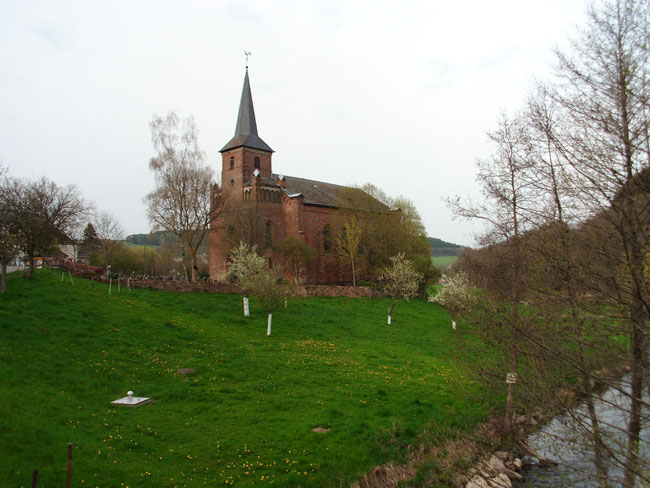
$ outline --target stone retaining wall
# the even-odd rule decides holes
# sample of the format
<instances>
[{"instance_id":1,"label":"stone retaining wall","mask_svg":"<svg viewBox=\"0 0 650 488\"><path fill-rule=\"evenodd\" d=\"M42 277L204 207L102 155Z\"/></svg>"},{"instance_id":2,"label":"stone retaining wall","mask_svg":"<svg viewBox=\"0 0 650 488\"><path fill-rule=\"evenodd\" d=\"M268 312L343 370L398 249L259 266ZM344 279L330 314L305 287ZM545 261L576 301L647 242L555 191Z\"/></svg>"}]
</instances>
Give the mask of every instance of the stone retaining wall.
<instances>
[{"instance_id":1,"label":"stone retaining wall","mask_svg":"<svg viewBox=\"0 0 650 488\"><path fill-rule=\"evenodd\" d=\"M145 279L130 279L130 286L137 288L147 288L159 290L179 292L235 293L242 294L242 289L236 284L203 281L195 282L189 282L182 280L172 280L143 278ZM292 295L302 297L335 297L368 298L382 295L376 290L369 287L337 286L329 285L302 285L295 288ZM76 264L68 265L64 268L76 276L104 283L110 283L104 276L104 269L85 265ZM127 277L121 277L121 286L127 286ZM116 279L112 283L116 285Z\"/></svg>"}]
</instances>

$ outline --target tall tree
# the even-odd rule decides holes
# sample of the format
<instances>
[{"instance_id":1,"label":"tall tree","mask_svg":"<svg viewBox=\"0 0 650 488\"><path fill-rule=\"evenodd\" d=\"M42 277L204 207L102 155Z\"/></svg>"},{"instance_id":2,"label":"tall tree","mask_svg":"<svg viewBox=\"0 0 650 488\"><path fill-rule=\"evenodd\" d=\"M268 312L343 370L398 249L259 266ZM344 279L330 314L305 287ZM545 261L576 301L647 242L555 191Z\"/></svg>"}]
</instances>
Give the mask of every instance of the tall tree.
<instances>
[{"instance_id":1,"label":"tall tree","mask_svg":"<svg viewBox=\"0 0 650 488\"><path fill-rule=\"evenodd\" d=\"M153 146L157 154L150 159L149 167L153 171L157 187L145 197L148 208L148 217L153 229L169 231L179 237L186 278L195 281L197 274L197 252L209 229L209 225L218 215L223 205L221 193L213 182L213 173L211 169L203 165L205 154L198 146L198 131L192 116L181 121L175 112L171 112L164 118L155 115L150 124ZM187 269L189 263L189 274Z\"/></svg>"},{"instance_id":2,"label":"tall tree","mask_svg":"<svg viewBox=\"0 0 650 488\"><path fill-rule=\"evenodd\" d=\"M649 84L650 6L646 0L602 0L590 7L587 25L572 42L571 50L557 52L556 77L550 85L549 95L556 102L560 116L565 122L561 131L549 129L549 137L573 169L574 187L587 211L594 216L589 222L588 231L598 239L590 239L593 255L599 257L598 266L588 263L591 272L585 283L620 314L618 319L626 324L630 345L629 361L631 366L630 403L628 418L627 439L622 486L631 488L643 471L639 454L644 382L647 377L648 320L650 316L650 293L648 281L644 279L645 257L650 241L647 223L650 219L649 135L650 93Z\"/></svg>"},{"instance_id":3,"label":"tall tree","mask_svg":"<svg viewBox=\"0 0 650 488\"><path fill-rule=\"evenodd\" d=\"M6 198L9 193L11 181L8 177L6 169L0 163L0 258L1 276L0 293L6 293L6 283L7 267L10 262L17 257L19 251L21 246L21 234L19 229L15 224L15 217Z\"/></svg>"},{"instance_id":4,"label":"tall tree","mask_svg":"<svg viewBox=\"0 0 650 488\"><path fill-rule=\"evenodd\" d=\"M509 436L512 432L515 398L515 384L520 358L520 339L527 320L521 306L525 296L525 272L522 254L522 237L530 224L530 210L534 203L536 196L526 176L531 166L529 134L521 117L510 118L503 114L499 120L497 130L487 133L493 148L492 157L477 163L479 169L477 180L482 187L484 204L462 203L458 197L448 202L455 215L465 218L481 220L486 223L486 230L482 238L483 244L490 245L499 243L500 255L495 259L485 260L482 267L478 268L480 281L476 284L484 289L485 295L482 317L491 327L487 328L493 339L502 336L494 343L502 348L506 361L508 384L506 403L505 431Z\"/></svg>"}]
</instances>

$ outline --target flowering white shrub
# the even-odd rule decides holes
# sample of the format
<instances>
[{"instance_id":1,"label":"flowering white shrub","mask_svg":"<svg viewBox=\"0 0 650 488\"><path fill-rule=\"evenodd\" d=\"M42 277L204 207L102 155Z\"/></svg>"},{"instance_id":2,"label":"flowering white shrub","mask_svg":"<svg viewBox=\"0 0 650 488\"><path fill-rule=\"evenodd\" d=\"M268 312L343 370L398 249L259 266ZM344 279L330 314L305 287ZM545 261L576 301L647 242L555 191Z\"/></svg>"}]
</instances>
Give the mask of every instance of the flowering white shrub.
<instances>
[{"instance_id":1,"label":"flowering white shrub","mask_svg":"<svg viewBox=\"0 0 650 488\"><path fill-rule=\"evenodd\" d=\"M384 292L392 299L392 303L388 313L388 324L391 325L391 318L394 307L400 298L404 298L407 302L411 296L416 296L423 275L416 270L414 264L405 257L404 253L400 253L395 256L391 257L391 266L385 269L379 277L379 280L383 287Z\"/></svg>"},{"instance_id":2,"label":"flowering white shrub","mask_svg":"<svg viewBox=\"0 0 650 488\"><path fill-rule=\"evenodd\" d=\"M441 279L441 290L434 295L429 297L428 301L434 303L441 305L452 317L452 327L456 330L456 319L458 314L468 312L478 303L478 295L472 287L469 278L465 272L458 272L447 275Z\"/></svg>"}]
</instances>

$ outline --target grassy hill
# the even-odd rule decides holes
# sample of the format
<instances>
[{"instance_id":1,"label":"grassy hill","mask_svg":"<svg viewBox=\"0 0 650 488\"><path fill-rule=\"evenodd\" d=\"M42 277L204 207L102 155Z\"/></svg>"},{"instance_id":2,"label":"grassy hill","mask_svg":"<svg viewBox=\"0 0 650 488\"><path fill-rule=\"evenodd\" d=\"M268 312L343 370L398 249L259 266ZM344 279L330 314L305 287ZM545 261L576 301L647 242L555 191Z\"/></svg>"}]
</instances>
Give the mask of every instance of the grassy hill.
<instances>
[{"instance_id":1,"label":"grassy hill","mask_svg":"<svg viewBox=\"0 0 650 488\"><path fill-rule=\"evenodd\" d=\"M142 290L109 294L107 285L76 279L74 288L67 277L43 271L31 281L10 274L7 294L0 297L0 438L0 486L29 486L33 469L40 469L39 486L64 486L67 442L73 443L73 486L264 486L268 485L314 487L348 485L376 465L405 456L408 444L416 443L425 430L430 441L441 442L454 431L471 429L489 413L492 403L447 356L453 336L448 315L437 306L418 300L396 305L392 326L385 325L388 300L315 298L294 300L273 315L273 336L266 338L266 316L254 300L250 319L242 316L240 295L180 294ZM154 399L154 403L137 408L116 407L109 403L129 391ZM310 431L318 425L332 429L324 435ZM177 374L179 368L194 368L192 375Z\"/></svg>"}]
</instances>

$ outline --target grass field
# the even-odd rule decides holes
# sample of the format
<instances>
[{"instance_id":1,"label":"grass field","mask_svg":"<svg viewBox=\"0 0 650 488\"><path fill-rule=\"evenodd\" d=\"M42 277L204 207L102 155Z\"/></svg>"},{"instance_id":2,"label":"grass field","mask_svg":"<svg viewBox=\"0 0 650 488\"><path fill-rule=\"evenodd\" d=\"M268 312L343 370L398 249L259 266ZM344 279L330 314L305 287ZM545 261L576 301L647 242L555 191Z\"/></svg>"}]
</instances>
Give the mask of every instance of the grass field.
<instances>
[{"instance_id":1,"label":"grass field","mask_svg":"<svg viewBox=\"0 0 650 488\"><path fill-rule=\"evenodd\" d=\"M432 256L431 258L432 262L436 267L442 271L446 270L448 268L452 265L458 260L458 256Z\"/></svg>"},{"instance_id":2,"label":"grass field","mask_svg":"<svg viewBox=\"0 0 650 488\"><path fill-rule=\"evenodd\" d=\"M32 281L10 275L7 294L0 299L0 486L30 486L32 469L40 470L39 487L64 486L67 442L73 443L73 486L128 487L217 486L267 486L335 487L355 481L374 466L404 456L408 445L417 441L425 430L431 441L443 441L451 433L471 429L488 414L493 404L447 357L447 344L454 339L447 314L436 306L419 300L397 304L391 326L386 325L387 300L314 298L290 300L289 307L273 314L273 336L266 338L266 316L254 300L249 319L242 317L240 295L180 294L142 290L108 294L108 286L75 278L74 288L67 277L43 270ZM109 402L125 395L128 389L155 402L138 408L116 407ZM326 435L310 431L318 425L331 429ZM193 375L178 375L178 368L195 368Z\"/></svg>"}]
</instances>

